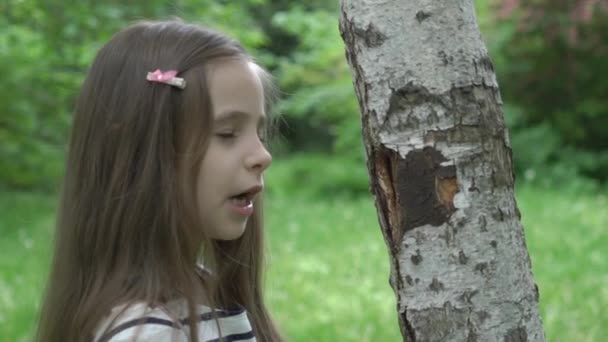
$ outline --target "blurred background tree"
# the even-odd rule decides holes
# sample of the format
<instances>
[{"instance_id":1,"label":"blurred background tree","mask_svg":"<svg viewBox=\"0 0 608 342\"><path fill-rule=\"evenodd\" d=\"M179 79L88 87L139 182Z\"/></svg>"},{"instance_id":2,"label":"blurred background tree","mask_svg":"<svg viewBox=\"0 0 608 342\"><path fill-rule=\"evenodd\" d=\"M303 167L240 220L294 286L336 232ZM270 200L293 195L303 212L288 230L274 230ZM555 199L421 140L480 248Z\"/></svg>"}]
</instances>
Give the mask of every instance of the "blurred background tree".
<instances>
[{"instance_id":1,"label":"blurred background tree","mask_svg":"<svg viewBox=\"0 0 608 342\"><path fill-rule=\"evenodd\" d=\"M511 26L510 33L496 48L495 53L502 59L497 68L505 97L513 108L509 119L514 141L516 164L520 173L527 168L533 168L565 181L577 175L605 182L608 177L608 85L604 80L608 73L608 2L604 0L561 0L555 1L505 0L497 3L497 10L494 16L499 26Z\"/></svg>"}]
</instances>

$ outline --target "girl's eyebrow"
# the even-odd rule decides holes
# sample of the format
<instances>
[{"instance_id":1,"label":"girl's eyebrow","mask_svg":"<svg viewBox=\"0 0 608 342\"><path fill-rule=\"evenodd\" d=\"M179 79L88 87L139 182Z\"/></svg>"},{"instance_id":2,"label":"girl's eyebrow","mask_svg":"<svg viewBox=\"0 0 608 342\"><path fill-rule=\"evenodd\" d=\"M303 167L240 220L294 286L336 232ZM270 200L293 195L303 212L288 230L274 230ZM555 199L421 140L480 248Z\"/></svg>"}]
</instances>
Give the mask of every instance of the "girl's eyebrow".
<instances>
[{"instance_id":1,"label":"girl's eyebrow","mask_svg":"<svg viewBox=\"0 0 608 342\"><path fill-rule=\"evenodd\" d=\"M249 120L252 116L258 116L258 126L263 126L265 123L266 115L262 114L258 115L253 115L246 112L240 111L228 111L220 113L214 120L216 124L226 123L232 121L245 121Z\"/></svg>"}]
</instances>

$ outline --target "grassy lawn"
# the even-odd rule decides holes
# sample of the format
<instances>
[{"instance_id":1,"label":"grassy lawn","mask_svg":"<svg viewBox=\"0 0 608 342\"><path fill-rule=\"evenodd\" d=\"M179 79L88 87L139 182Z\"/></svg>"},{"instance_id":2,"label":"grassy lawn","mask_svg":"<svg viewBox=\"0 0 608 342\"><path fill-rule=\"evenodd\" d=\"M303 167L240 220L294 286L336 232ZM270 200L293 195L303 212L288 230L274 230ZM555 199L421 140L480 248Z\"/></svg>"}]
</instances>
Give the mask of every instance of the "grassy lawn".
<instances>
[{"instance_id":1,"label":"grassy lawn","mask_svg":"<svg viewBox=\"0 0 608 342\"><path fill-rule=\"evenodd\" d=\"M291 341L394 341L401 339L398 331L393 294L388 284L388 258L380 232L371 198L348 199L317 199L293 194L289 196L278 195L268 198L266 212L270 249L267 295L276 318ZM541 295L541 308L548 341L601 341L608 333L608 302L608 258L606 254L608 243L608 198L604 195L574 195L522 187L518 192L518 200L526 230L527 241ZM54 201L47 196L21 193L1 193L0 201L0 341L29 341L49 258Z\"/></svg>"},{"instance_id":2,"label":"grassy lawn","mask_svg":"<svg viewBox=\"0 0 608 342\"><path fill-rule=\"evenodd\" d=\"M44 284L51 249L52 229L54 221L54 201L48 196L23 193L0 193L0 256L0 341L30 341L32 328Z\"/></svg>"},{"instance_id":3,"label":"grassy lawn","mask_svg":"<svg viewBox=\"0 0 608 342\"><path fill-rule=\"evenodd\" d=\"M608 333L608 271L608 195L564 195L557 192L539 192L529 188L522 188L518 193L519 202L536 280L540 290L540 302L543 321L548 341L604 341Z\"/></svg>"}]
</instances>

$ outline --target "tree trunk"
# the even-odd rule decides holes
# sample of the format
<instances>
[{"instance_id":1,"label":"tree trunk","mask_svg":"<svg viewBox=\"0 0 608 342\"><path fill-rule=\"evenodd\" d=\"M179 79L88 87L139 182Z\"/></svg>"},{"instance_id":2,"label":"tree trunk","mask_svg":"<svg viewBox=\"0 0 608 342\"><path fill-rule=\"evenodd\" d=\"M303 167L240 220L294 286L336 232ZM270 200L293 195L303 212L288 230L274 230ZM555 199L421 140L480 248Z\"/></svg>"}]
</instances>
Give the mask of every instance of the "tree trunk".
<instances>
[{"instance_id":1,"label":"tree trunk","mask_svg":"<svg viewBox=\"0 0 608 342\"><path fill-rule=\"evenodd\" d=\"M366 147L371 189L375 197L379 220L390 254L391 272L390 283L396 295L401 332L406 341L545 341L538 307L538 290L534 282L519 213L515 200L510 142L503 118L502 104L495 75L477 25L473 0L432 1L428 0L343 0L340 27L362 115L363 136Z\"/></svg>"}]
</instances>

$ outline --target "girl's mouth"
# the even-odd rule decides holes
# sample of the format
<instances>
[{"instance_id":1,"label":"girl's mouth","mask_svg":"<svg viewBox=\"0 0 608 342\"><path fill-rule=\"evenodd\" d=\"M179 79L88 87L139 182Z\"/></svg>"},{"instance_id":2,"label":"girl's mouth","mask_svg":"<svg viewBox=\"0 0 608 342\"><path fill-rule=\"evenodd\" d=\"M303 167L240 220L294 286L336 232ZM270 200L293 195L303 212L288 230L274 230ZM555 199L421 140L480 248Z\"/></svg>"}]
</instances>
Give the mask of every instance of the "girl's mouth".
<instances>
[{"instance_id":1,"label":"girl's mouth","mask_svg":"<svg viewBox=\"0 0 608 342\"><path fill-rule=\"evenodd\" d=\"M229 200L232 210L239 214L245 216L250 216L253 212L253 201L256 197L263 189L263 185L259 184L252 187L247 190L235 195L230 197Z\"/></svg>"},{"instance_id":2,"label":"girl's mouth","mask_svg":"<svg viewBox=\"0 0 608 342\"><path fill-rule=\"evenodd\" d=\"M245 216L250 216L253 212L253 203L251 197L246 194L242 194L235 196L231 197L229 202L230 202L232 210L239 214Z\"/></svg>"}]
</instances>

